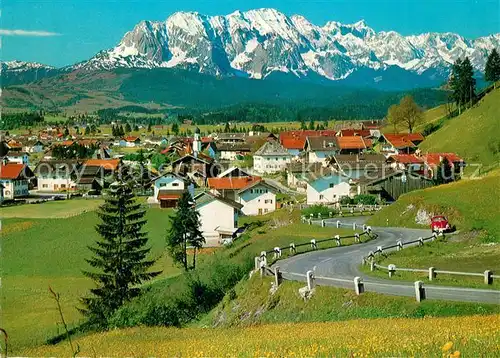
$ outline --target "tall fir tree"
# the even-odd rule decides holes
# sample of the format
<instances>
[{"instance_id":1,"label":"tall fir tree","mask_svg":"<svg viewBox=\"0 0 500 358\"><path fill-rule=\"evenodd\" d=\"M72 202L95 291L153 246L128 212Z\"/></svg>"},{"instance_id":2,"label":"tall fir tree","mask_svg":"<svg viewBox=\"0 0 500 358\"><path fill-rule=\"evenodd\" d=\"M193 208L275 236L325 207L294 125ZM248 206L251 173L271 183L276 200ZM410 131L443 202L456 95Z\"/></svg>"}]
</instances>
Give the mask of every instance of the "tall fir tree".
<instances>
[{"instance_id":1,"label":"tall fir tree","mask_svg":"<svg viewBox=\"0 0 500 358\"><path fill-rule=\"evenodd\" d=\"M496 84L500 79L500 56L497 50L494 48L488 57L487 62L485 68L485 80L489 82L493 82L495 90L496 88Z\"/></svg>"},{"instance_id":2,"label":"tall fir tree","mask_svg":"<svg viewBox=\"0 0 500 358\"><path fill-rule=\"evenodd\" d=\"M458 59L457 60L452 67L452 72L450 80L450 86L453 92L452 98L457 105L460 113L463 105L472 104L476 97L475 92L476 81L474 77L474 70L468 56L464 60Z\"/></svg>"},{"instance_id":3,"label":"tall fir tree","mask_svg":"<svg viewBox=\"0 0 500 358\"><path fill-rule=\"evenodd\" d=\"M125 126L125 133L127 133L127 134L131 132L132 130L131 125L127 122Z\"/></svg>"},{"instance_id":4,"label":"tall fir tree","mask_svg":"<svg viewBox=\"0 0 500 358\"><path fill-rule=\"evenodd\" d=\"M178 207L175 215L170 217L171 223L171 227L167 236L167 246L170 253L175 262L181 264L187 272L189 266L187 252L187 247L191 246L194 248L193 263L192 269L196 267L196 251L202 247L205 241L200 228L200 220L199 215L194 206L194 200L188 192L184 192L178 202Z\"/></svg>"},{"instance_id":5,"label":"tall fir tree","mask_svg":"<svg viewBox=\"0 0 500 358\"><path fill-rule=\"evenodd\" d=\"M123 180L119 179L110 186L109 194L97 213L101 222L95 226L100 237L94 245L89 247L93 254L92 258L86 260L94 270L90 271L84 271L84 275L92 279L97 286L90 290L90 295L81 299L84 308L80 309L92 324L105 327L110 316L122 305L140 294L141 290L139 285L157 276L160 272L149 271L156 261L147 259L149 251L147 234L141 230L146 223L145 216L145 211L140 203L137 203L131 188Z\"/></svg>"}]
</instances>

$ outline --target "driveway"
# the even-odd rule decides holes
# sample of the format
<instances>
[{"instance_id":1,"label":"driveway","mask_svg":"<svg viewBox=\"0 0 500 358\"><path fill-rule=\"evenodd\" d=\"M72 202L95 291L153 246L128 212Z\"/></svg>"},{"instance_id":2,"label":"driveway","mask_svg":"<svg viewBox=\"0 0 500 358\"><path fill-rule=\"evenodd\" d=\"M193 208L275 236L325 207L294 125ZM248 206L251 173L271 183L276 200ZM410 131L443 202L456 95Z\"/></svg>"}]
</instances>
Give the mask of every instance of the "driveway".
<instances>
[{"instance_id":1,"label":"driveway","mask_svg":"<svg viewBox=\"0 0 500 358\"><path fill-rule=\"evenodd\" d=\"M383 227L372 227L373 231L380 236L376 239L366 243L312 252L291 257L280 261L276 264L283 273L283 278L293 280L306 281L305 273L310 270L314 271L317 284L354 289L353 279L357 276L363 278L365 291L369 291L400 296L415 296L414 282L395 281L368 276L361 272L359 268L363 258L371 251L375 251L378 246L387 246L395 244L400 240L405 241L415 240L419 237L429 237L431 234L430 230ZM425 284L425 294L427 299L440 299L470 302L495 303L500 305L500 291L483 289L476 289L430 285ZM351 218L330 219L326 220L327 226L335 226L335 222L340 219L342 223L356 223L361 225L366 221L367 217L355 217ZM320 225L319 221L314 223Z\"/></svg>"}]
</instances>

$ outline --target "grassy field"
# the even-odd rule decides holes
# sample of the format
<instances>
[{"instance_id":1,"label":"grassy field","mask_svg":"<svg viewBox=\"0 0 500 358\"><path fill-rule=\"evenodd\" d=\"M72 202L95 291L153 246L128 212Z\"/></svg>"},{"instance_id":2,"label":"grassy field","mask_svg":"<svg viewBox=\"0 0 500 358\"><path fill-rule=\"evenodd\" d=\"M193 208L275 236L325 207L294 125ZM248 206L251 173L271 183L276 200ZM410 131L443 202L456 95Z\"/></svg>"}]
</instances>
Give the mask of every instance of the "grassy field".
<instances>
[{"instance_id":1,"label":"grassy field","mask_svg":"<svg viewBox=\"0 0 500 358\"><path fill-rule=\"evenodd\" d=\"M85 212L94 210L104 202L100 199L70 199L72 200L53 201L40 204L16 205L18 206L5 207L1 209L0 218L65 218L81 214Z\"/></svg>"},{"instance_id":2,"label":"grassy field","mask_svg":"<svg viewBox=\"0 0 500 358\"><path fill-rule=\"evenodd\" d=\"M96 334L76 339L83 356L150 356L205 357L235 356L244 357L323 357L330 356L353 357L386 357L390 356L415 357L446 357L473 356L493 357L497 354L500 341L499 315L455 317L445 318L356 320L347 322L285 324L268 325L243 328L217 329L191 328L186 329L164 328L147 328L141 327ZM47 346L22 352L26 356L69 356L71 352L66 342L55 346Z\"/></svg>"},{"instance_id":3,"label":"grassy field","mask_svg":"<svg viewBox=\"0 0 500 358\"><path fill-rule=\"evenodd\" d=\"M59 215L65 215L64 205L70 211L74 211L77 203L90 203L85 200L74 200L28 206L38 208L39 213L30 212L31 217L43 217L42 212L47 214L48 219L14 218L3 220L2 241L2 265L1 270L2 282L1 303L3 312L1 325L9 334L11 350L18 351L23 347L39 345L49 338L61 332L55 304L49 295L48 288L49 284L56 292L61 293L64 313L71 327L82 319L76 308L79 299L93 284L83 276L81 270L89 268L84 259L90 255L88 248L98 236L94 229L98 219L95 213L91 211L66 218L53 218ZM166 231L169 226L169 210L151 209L147 212L148 223L145 230L148 231L153 257L159 258L155 268L165 271L159 279L178 274L179 270L173 264L170 258L164 254L164 247Z\"/></svg>"},{"instance_id":4,"label":"grassy field","mask_svg":"<svg viewBox=\"0 0 500 358\"><path fill-rule=\"evenodd\" d=\"M424 152L455 152L464 157L469 165L480 164L484 166L484 170L498 166L500 162L500 127L497 120L500 116L500 88L484 97L474 108L466 111L459 116L446 122L443 127L434 133L427 137L420 147Z\"/></svg>"}]
</instances>

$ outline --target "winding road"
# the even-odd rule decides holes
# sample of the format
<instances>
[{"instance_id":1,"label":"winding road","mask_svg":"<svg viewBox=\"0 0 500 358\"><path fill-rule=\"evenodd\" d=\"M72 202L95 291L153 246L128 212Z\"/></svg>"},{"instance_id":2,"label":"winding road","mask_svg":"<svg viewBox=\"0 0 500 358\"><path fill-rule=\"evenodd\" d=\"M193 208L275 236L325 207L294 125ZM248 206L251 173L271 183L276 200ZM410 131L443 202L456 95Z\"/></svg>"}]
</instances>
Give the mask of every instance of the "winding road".
<instances>
[{"instance_id":1,"label":"winding road","mask_svg":"<svg viewBox=\"0 0 500 358\"><path fill-rule=\"evenodd\" d=\"M377 239L364 243L319 251L314 251L284 259L276 263L280 268L285 279L299 281L306 281L306 271L314 270L315 282L319 285L325 285L351 289L354 289L354 277L358 276L363 279L365 291L375 292L392 295L415 297L415 290L413 282L396 281L369 276L360 271L359 267L363 258L371 251L375 251L378 246L387 246L395 244L398 240L407 241L414 240L419 237L430 237L430 230L381 227L374 227L373 231L379 235ZM500 304L500 290L476 289L424 284L426 299L436 299L456 301ZM356 223L362 225L367 217L356 217L354 218L341 218L342 223ZM336 219L325 220L327 226L335 226ZM319 220L314 224L320 224Z\"/></svg>"}]
</instances>

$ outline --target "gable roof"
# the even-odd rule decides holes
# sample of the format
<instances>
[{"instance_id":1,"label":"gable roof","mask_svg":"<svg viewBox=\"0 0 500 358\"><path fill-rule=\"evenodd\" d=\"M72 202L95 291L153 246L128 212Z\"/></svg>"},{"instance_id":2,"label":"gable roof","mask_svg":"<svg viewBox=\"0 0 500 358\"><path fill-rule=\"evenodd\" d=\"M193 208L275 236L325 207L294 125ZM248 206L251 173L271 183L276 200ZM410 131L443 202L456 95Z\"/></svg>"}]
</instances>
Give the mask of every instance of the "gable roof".
<instances>
[{"instance_id":1,"label":"gable roof","mask_svg":"<svg viewBox=\"0 0 500 358\"><path fill-rule=\"evenodd\" d=\"M449 162L454 163L464 163L464 160L456 154L454 153L428 153L423 156L423 160L427 165L432 166L439 166L442 161L445 157Z\"/></svg>"},{"instance_id":2,"label":"gable roof","mask_svg":"<svg viewBox=\"0 0 500 358\"><path fill-rule=\"evenodd\" d=\"M243 208L243 205L229 199L221 197L209 192L201 192L194 197L196 204L194 204L198 207L216 200L221 202L238 210L242 210L240 209Z\"/></svg>"},{"instance_id":3,"label":"gable roof","mask_svg":"<svg viewBox=\"0 0 500 358\"><path fill-rule=\"evenodd\" d=\"M219 190L239 190L244 188L256 182L261 182L262 178L257 176L253 177L252 175L247 177L220 177L208 178L208 187Z\"/></svg>"},{"instance_id":4,"label":"gable roof","mask_svg":"<svg viewBox=\"0 0 500 358\"><path fill-rule=\"evenodd\" d=\"M367 137L371 137L371 131L369 130L355 129L349 128L347 129L341 129L337 134L337 135L342 137L347 136L361 136L366 138Z\"/></svg>"},{"instance_id":5,"label":"gable roof","mask_svg":"<svg viewBox=\"0 0 500 358\"><path fill-rule=\"evenodd\" d=\"M285 156L291 156L291 154L277 141L268 141L253 154L256 156L274 155Z\"/></svg>"},{"instance_id":6,"label":"gable roof","mask_svg":"<svg viewBox=\"0 0 500 358\"><path fill-rule=\"evenodd\" d=\"M229 176L233 177L232 175L228 175L236 171L238 171L238 173L237 177L246 177L250 176L250 174L238 167L231 167L229 168L218 175L219 178L221 178ZM243 175L240 174L245 174Z\"/></svg>"},{"instance_id":7,"label":"gable roof","mask_svg":"<svg viewBox=\"0 0 500 358\"><path fill-rule=\"evenodd\" d=\"M398 148L416 147L416 144L413 142L420 142L424 140L424 136L420 133L400 134L393 134L387 133L382 135L387 142L391 144L393 147Z\"/></svg>"},{"instance_id":8,"label":"gable roof","mask_svg":"<svg viewBox=\"0 0 500 358\"><path fill-rule=\"evenodd\" d=\"M113 171L117 170L117 169L120 164L120 159L90 159L86 161L85 160L84 165L89 166L97 166L102 167L107 170L111 170Z\"/></svg>"},{"instance_id":9,"label":"gable roof","mask_svg":"<svg viewBox=\"0 0 500 358\"><path fill-rule=\"evenodd\" d=\"M23 164L11 163L5 164L0 164L0 179L6 179L10 180L21 179L27 179L33 176L32 171L27 166Z\"/></svg>"},{"instance_id":10,"label":"gable roof","mask_svg":"<svg viewBox=\"0 0 500 358\"><path fill-rule=\"evenodd\" d=\"M306 144L308 145L308 149L314 151L335 151L337 148L336 136L309 136L306 140Z\"/></svg>"},{"instance_id":11,"label":"gable roof","mask_svg":"<svg viewBox=\"0 0 500 358\"><path fill-rule=\"evenodd\" d=\"M366 149L372 147L372 141L369 139L364 139L363 137L359 136L345 136L341 137L336 137L338 149Z\"/></svg>"},{"instance_id":12,"label":"gable roof","mask_svg":"<svg viewBox=\"0 0 500 358\"><path fill-rule=\"evenodd\" d=\"M242 193L251 189L255 187L256 186L261 185L267 187L272 190L275 191L280 191L279 188L278 188L273 185L269 183L264 180L257 180L255 181L254 181L247 186L241 189L238 193Z\"/></svg>"},{"instance_id":13,"label":"gable roof","mask_svg":"<svg viewBox=\"0 0 500 358\"><path fill-rule=\"evenodd\" d=\"M182 196L185 191L186 190L168 190L160 189L157 195L157 199L160 200L173 200L178 199Z\"/></svg>"},{"instance_id":14,"label":"gable roof","mask_svg":"<svg viewBox=\"0 0 500 358\"><path fill-rule=\"evenodd\" d=\"M138 140L140 140L140 138L136 136L126 136L128 137L124 137L123 139L128 142L134 142Z\"/></svg>"},{"instance_id":15,"label":"gable roof","mask_svg":"<svg viewBox=\"0 0 500 358\"><path fill-rule=\"evenodd\" d=\"M392 162L394 162L404 164L423 164L424 160L421 158L413 154L399 154L397 155L393 155L388 158L387 161Z\"/></svg>"}]
</instances>

